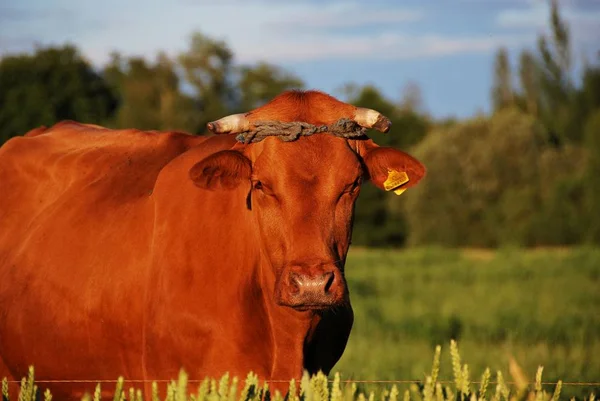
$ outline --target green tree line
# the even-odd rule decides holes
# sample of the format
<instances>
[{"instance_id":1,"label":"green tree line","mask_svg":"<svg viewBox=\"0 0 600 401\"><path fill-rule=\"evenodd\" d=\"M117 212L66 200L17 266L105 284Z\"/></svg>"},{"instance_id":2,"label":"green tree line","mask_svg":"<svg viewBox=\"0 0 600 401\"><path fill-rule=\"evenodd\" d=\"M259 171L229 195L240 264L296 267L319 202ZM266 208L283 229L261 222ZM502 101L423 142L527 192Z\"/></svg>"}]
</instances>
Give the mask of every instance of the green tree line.
<instances>
[{"instance_id":1,"label":"green tree line","mask_svg":"<svg viewBox=\"0 0 600 401\"><path fill-rule=\"evenodd\" d=\"M438 244L450 246L555 245L582 243L600 243L600 151L600 67L598 63L586 63L579 77L573 73L569 28L561 18L557 3L552 3L551 34L539 37L536 49L523 51L518 57L517 70L513 72L508 50L499 48L494 65L494 82L491 92L492 113L465 120L436 120L423 111L418 87L408 84L401 100L388 99L377 87L348 85L340 90L343 100L359 106L376 109L392 119L392 133L375 137L378 143L407 150L421 159L428 169L428 176L419 186L398 198L366 184L357 203L353 244L369 246L400 246L406 244ZM304 88L305 84L300 78L280 67L264 62L248 65L236 63L235 56L226 43L200 33L193 33L186 51L173 57L160 52L153 60L112 53L108 63L99 69L94 68L73 45L39 48L32 54L6 55L0 61L0 144L35 127L68 119L116 128L135 128L149 130L178 130L201 135L208 121L257 107L286 89Z\"/></svg>"},{"instance_id":2,"label":"green tree line","mask_svg":"<svg viewBox=\"0 0 600 401\"><path fill-rule=\"evenodd\" d=\"M535 50L522 50L518 58L516 71L512 70L508 51L502 47L496 54L494 66L494 84L490 91L493 114L462 121L451 127L436 127L415 147L415 153L429 169L429 176L407 198L405 209L410 235L409 243L491 247L506 245L528 246L565 245L585 243L600 244L600 63L585 62L580 76L574 76L569 28L561 18L557 2L551 2L550 34L539 36Z\"/></svg>"}]
</instances>

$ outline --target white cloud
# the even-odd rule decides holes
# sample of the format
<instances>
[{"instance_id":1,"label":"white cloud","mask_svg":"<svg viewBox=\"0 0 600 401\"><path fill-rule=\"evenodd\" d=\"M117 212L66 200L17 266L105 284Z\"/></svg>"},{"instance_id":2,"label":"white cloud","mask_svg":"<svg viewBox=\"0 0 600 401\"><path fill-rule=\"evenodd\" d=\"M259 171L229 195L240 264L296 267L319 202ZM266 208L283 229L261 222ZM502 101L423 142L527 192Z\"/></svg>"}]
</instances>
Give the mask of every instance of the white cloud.
<instances>
[{"instance_id":1,"label":"white cloud","mask_svg":"<svg viewBox=\"0 0 600 401\"><path fill-rule=\"evenodd\" d=\"M355 4L351 3L344 3L331 8L323 10L318 13L312 12L299 15L289 15L269 23L268 26L278 30L284 30L307 29L316 28L328 30L333 30L337 28L352 28L400 23L407 22L415 22L423 19L425 14L420 10L398 8L400 9L366 9Z\"/></svg>"},{"instance_id":2,"label":"white cloud","mask_svg":"<svg viewBox=\"0 0 600 401\"><path fill-rule=\"evenodd\" d=\"M497 25L503 28L539 28L546 25L548 10L546 6L542 3L535 2L529 8L509 9L504 10L497 15L496 20Z\"/></svg>"},{"instance_id":3,"label":"white cloud","mask_svg":"<svg viewBox=\"0 0 600 401\"><path fill-rule=\"evenodd\" d=\"M374 2L349 1L345 2L278 2L276 7L271 1L251 2L204 2L180 1L168 6L162 1L131 0L122 4L122 0L107 0L92 7L86 2L75 2L71 0L54 0L53 6L67 9L81 21L101 20L105 22L101 29L88 29L80 23L63 30L48 23L43 30L35 24L19 24L21 34L26 32L45 44L61 44L68 40L77 45L94 64L101 65L108 61L110 51L117 50L126 55L138 55L153 58L160 49L173 56L187 49L190 32L198 30L212 37L225 40L234 52L238 62L248 63L263 60L277 63L333 59L354 60L363 59L396 60L439 57L467 53L483 53L493 51L500 45L517 46L536 40L532 33L523 33L488 36L463 36L441 35L430 32L419 33L416 22L428 18L422 9L393 6L383 9ZM342 34L341 28L351 28ZM4 31L0 25L0 37Z\"/></svg>"},{"instance_id":4,"label":"white cloud","mask_svg":"<svg viewBox=\"0 0 600 401\"><path fill-rule=\"evenodd\" d=\"M408 33L402 23L421 21L427 17L423 10L399 6L382 9L370 3L354 1L339 3L288 3L277 8L253 6L243 10L236 8L235 13L246 18L228 22L224 35L238 60L245 63L263 60L275 63L339 59L350 60L366 59L395 60L439 57L463 53L481 53L495 50L500 45L512 46L520 45L534 38L530 35L519 34L496 36L460 36ZM338 28L354 28L378 26L378 30L355 30L350 34L337 32ZM235 10L215 9L211 10L217 15L232 15Z\"/></svg>"},{"instance_id":5,"label":"white cloud","mask_svg":"<svg viewBox=\"0 0 600 401\"><path fill-rule=\"evenodd\" d=\"M249 47L236 50L236 54L243 62L250 62L262 58L272 62L307 61L329 59L343 59L347 60L358 59L397 60L430 58L469 53L484 53L496 50L500 46L519 46L531 39L530 35L500 35L480 37L456 37L437 35L408 35L389 33L374 36L350 37L338 37L316 36L294 41L276 41L269 43L263 43L260 49Z\"/></svg>"},{"instance_id":6,"label":"white cloud","mask_svg":"<svg viewBox=\"0 0 600 401\"><path fill-rule=\"evenodd\" d=\"M559 3L561 15L567 23L572 34L574 43L598 43L600 40L600 3L591 3L587 4L597 8L584 10L579 7L582 2L572 1L564 1ZM548 30L549 24L549 16L550 12L548 3L540 0L536 1L532 0L528 7L506 9L499 13L496 18L496 23L499 27L507 29L533 29L539 32Z\"/></svg>"},{"instance_id":7,"label":"white cloud","mask_svg":"<svg viewBox=\"0 0 600 401\"><path fill-rule=\"evenodd\" d=\"M275 63L307 62L325 60L397 60L430 59L461 54L477 54L493 52L501 46L518 47L533 41L531 35L500 35L476 37L456 37L437 35L406 35L389 33L373 36L349 37L333 37L324 35L305 37L292 41L288 40L272 40L268 42L261 42L259 46L249 45L239 45L234 42L231 46L237 62L250 64L259 61ZM108 61L110 48L89 46L84 48L84 55L96 65L102 65ZM144 51L129 51L127 55L145 56L151 60L161 48ZM179 52L172 50L166 53L174 57Z\"/></svg>"},{"instance_id":8,"label":"white cloud","mask_svg":"<svg viewBox=\"0 0 600 401\"><path fill-rule=\"evenodd\" d=\"M420 20L426 17L421 10L399 7L386 10L361 6L354 2L317 4L292 2L273 7L267 4L220 4L187 6L185 15L180 12L166 11L161 16L165 21L176 20L178 25L171 26L164 23L158 30L152 20L129 27L127 38L117 37L112 31L88 40L83 52L96 64L102 64L108 60L109 51L116 48L127 54L154 56L158 50L165 50L172 56L186 49L189 33L196 29L216 38L224 39L232 49L238 62L249 63L261 60L277 63L340 59L347 60L371 59L378 60L398 60L439 57L464 53L482 53L495 50L499 45L516 46L534 38L524 34L476 37L405 33L401 23ZM367 29L347 34L336 33L336 28L356 28L381 23L377 34Z\"/></svg>"}]
</instances>

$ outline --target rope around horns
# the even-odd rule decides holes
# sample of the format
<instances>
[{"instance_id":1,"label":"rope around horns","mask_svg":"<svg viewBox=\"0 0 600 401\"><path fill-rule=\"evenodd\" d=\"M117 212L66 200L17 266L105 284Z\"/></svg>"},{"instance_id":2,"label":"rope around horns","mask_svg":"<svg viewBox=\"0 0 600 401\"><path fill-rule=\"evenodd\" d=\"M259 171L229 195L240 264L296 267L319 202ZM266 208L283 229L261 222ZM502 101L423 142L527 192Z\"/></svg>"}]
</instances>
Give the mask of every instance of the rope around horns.
<instances>
[{"instance_id":1,"label":"rope around horns","mask_svg":"<svg viewBox=\"0 0 600 401\"><path fill-rule=\"evenodd\" d=\"M327 133L337 137L348 138L346 139L365 137L367 129L352 120L344 118L330 125L322 125L318 126L303 122L258 121L253 123L253 129L248 131L243 132L236 136L236 141L246 144L259 142L266 138L271 136L278 137L283 141L287 142L296 140L301 136L309 136L318 133Z\"/></svg>"}]
</instances>

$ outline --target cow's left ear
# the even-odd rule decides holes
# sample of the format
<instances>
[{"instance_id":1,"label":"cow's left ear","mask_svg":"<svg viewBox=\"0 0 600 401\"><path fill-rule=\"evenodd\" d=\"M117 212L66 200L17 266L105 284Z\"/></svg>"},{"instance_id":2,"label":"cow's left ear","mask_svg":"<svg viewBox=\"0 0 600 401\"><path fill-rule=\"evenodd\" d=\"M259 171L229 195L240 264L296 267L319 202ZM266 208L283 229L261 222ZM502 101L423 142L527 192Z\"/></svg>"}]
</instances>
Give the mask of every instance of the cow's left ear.
<instances>
[{"instance_id":1,"label":"cow's left ear","mask_svg":"<svg viewBox=\"0 0 600 401\"><path fill-rule=\"evenodd\" d=\"M213 154L207 157L193 166L189 171L189 175L192 181L200 188L211 190L220 189L220 188L230 190L235 188L245 181L249 181L252 169L250 160L241 153L234 150L224 150Z\"/></svg>"},{"instance_id":2,"label":"cow's left ear","mask_svg":"<svg viewBox=\"0 0 600 401\"><path fill-rule=\"evenodd\" d=\"M418 160L406 153L389 147L381 147L375 144L371 139L360 141L357 147L364 164L367 168L369 177L372 183L379 188L388 191L393 191L398 195L402 194L405 190L417 184L426 175L426 169Z\"/></svg>"}]
</instances>

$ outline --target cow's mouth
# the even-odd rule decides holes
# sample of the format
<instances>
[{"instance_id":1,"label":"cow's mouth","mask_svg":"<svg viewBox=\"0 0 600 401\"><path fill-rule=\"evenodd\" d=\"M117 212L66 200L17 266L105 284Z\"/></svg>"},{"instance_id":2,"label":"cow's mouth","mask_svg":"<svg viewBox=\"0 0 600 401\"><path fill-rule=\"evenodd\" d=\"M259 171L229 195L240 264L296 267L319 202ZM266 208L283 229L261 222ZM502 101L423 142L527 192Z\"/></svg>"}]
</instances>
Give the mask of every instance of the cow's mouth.
<instances>
[{"instance_id":1,"label":"cow's mouth","mask_svg":"<svg viewBox=\"0 0 600 401\"><path fill-rule=\"evenodd\" d=\"M291 307L300 312L317 311L323 311L331 308L331 306L329 305L300 305L298 306L293 306Z\"/></svg>"},{"instance_id":2,"label":"cow's mouth","mask_svg":"<svg viewBox=\"0 0 600 401\"><path fill-rule=\"evenodd\" d=\"M337 308L345 303L343 296L339 295L340 296L331 295L318 300L314 299L310 300L305 298L304 296L297 293L285 296L281 296L277 301L277 305L288 307L300 312L305 312L310 311L315 312L324 311Z\"/></svg>"},{"instance_id":3,"label":"cow's mouth","mask_svg":"<svg viewBox=\"0 0 600 401\"><path fill-rule=\"evenodd\" d=\"M302 312L310 312L308 311L314 312L325 311L333 308L339 305L319 304L305 304L303 305L284 305L282 306L287 306L292 308L297 311Z\"/></svg>"}]
</instances>

